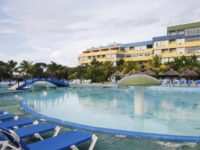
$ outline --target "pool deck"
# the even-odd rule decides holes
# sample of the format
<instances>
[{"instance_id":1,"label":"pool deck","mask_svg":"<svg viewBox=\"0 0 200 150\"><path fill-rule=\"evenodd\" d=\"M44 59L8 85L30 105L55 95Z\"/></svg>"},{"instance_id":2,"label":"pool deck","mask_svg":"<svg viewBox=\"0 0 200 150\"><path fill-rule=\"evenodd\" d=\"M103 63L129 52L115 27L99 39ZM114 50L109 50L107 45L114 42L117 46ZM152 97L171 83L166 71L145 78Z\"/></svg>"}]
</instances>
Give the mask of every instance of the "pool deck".
<instances>
[{"instance_id":1,"label":"pool deck","mask_svg":"<svg viewBox=\"0 0 200 150\"><path fill-rule=\"evenodd\" d=\"M128 137L122 138L123 137L118 137L112 134L107 134L99 132L88 130L82 130L87 132L94 133L98 138L97 142L94 148L94 150L200 150L200 145L199 143L189 142L179 142L165 141L153 139L137 138ZM29 114L24 111L20 102L15 100L2 100L0 97L0 109L5 110L10 113L17 114L20 118L25 117L29 117L39 121L41 123L40 118L36 118L36 117ZM76 129L68 126L64 126L59 124L58 125L62 127L60 132L59 133L69 132L68 131ZM78 145L79 150L85 150L89 148L90 141L82 144ZM25 142L29 143L34 142L37 140L34 138L27 138L29 139L25 139ZM44 137L48 138L50 133L46 133L45 132ZM48 121L46 121L53 124L57 124L56 123ZM81 130L83 129L78 129Z\"/></svg>"}]
</instances>

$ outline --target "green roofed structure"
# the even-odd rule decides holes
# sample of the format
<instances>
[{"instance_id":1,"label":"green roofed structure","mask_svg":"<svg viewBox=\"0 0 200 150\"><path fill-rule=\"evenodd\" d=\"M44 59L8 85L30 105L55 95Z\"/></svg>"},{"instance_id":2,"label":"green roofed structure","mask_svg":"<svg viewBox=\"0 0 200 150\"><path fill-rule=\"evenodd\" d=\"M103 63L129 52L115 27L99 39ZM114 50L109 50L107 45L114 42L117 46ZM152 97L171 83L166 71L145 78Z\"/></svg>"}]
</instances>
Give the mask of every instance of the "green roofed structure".
<instances>
[{"instance_id":1,"label":"green roofed structure","mask_svg":"<svg viewBox=\"0 0 200 150\"><path fill-rule=\"evenodd\" d=\"M167 31L169 32L170 31L178 30L182 30L190 28L200 27L200 22L196 22L192 23L184 24L172 26L167 27Z\"/></svg>"}]
</instances>

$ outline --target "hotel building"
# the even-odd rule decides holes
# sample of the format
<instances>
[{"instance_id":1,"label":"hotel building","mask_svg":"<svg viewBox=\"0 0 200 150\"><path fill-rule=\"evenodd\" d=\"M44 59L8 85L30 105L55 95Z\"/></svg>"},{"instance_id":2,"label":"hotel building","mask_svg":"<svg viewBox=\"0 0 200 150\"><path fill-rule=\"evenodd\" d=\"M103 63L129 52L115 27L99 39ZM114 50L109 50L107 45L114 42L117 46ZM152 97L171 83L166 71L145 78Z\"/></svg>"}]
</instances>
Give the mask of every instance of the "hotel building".
<instances>
[{"instance_id":1,"label":"hotel building","mask_svg":"<svg viewBox=\"0 0 200 150\"><path fill-rule=\"evenodd\" d=\"M174 57L179 57L183 55L187 57L189 57L194 54L196 55L198 60L200 61L200 22L197 22L193 23L179 25L167 27L167 35L165 36L153 37L152 40L143 42L131 43L126 44L116 43L110 44L106 46L94 47L84 50L82 52L78 57L79 64L82 65L89 63L95 58L99 61L102 62L108 61L112 61L115 66L117 61L121 59L122 59L126 61L136 61L140 63L145 63L155 55L161 55L162 57L162 63L168 62L169 61L173 61Z\"/></svg>"}]
</instances>

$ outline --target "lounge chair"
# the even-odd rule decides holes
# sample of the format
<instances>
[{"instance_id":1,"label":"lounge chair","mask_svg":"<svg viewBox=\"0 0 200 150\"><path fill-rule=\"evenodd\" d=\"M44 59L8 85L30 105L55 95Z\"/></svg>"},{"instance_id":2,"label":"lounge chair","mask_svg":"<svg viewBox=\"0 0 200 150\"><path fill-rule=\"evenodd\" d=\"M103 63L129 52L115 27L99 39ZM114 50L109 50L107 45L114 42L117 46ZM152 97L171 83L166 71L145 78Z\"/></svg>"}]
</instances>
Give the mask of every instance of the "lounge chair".
<instances>
[{"instance_id":1,"label":"lounge chair","mask_svg":"<svg viewBox=\"0 0 200 150\"><path fill-rule=\"evenodd\" d=\"M80 131L71 131L54 137L48 138L44 140L29 144L25 144L22 140L16 133L16 132L0 125L0 132L4 135L6 136L9 141L8 143L10 147L16 150L22 150L20 149L27 150L40 150L38 149L47 150L61 150L70 148L76 150L78 149L76 148L78 147L74 146L84 142L92 139L92 142L89 148L89 150L92 150L97 140L97 138L96 136L89 133L84 132ZM3 149L6 147L4 146L8 146L8 145L4 145Z\"/></svg>"},{"instance_id":2,"label":"lounge chair","mask_svg":"<svg viewBox=\"0 0 200 150\"><path fill-rule=\"evenodd\" d=\"M178 86L179 84L179 80L175 80L173 83L174 86Z\"/></svg>"},{"instance_id":3,"label":"lounge chair","mask_svg":"<svg viewBox=\"0 0 200 150\"><path fill-rule=\"evenodd\" d=\"M169 80L167 80L166 83L167 86L170 86L171 85L171 81Z\"/></svg>"},{"instance_id":4,"label":"lounge chair","mask_svg":"<svg viewBox=\"0 0 200 150\"><path fill-rule=\"evenodd\" d=\"M193 80L188 80L188 84L187 82L188 86L193 86Z\"/></svg>"},{"instance_id":5,"label":"lounge chair","mask_svg":"<svg viewBox=\"0 0 200 150\"><path fill-rule=\"evenodd\" d=\"M19 127L27 125L34 124L34 125L38 124L38 121L36 120L34 120L30 118L23 118L21 119L9 121L4 122L0 123L0 125L5 127L8 128L13 128L17 129Z\"/></svg>"},{"instance_id":6,"label":"lounge chair","mask_svg":"<svg viewBox=\"0 0 200 150\"><path fill-rule=\"evenodd\" d=\"M179 86L180 85L181 86L185 86L186 82L186 80L180 80Z\"/></svg>"},{"instance_id":7,"label":"lounge chair","mask_svg":"<svg viewBox=\"0 0 200 150\"><path fill-rule=\"evenodd\" d=\"M196 80L195 86L200 86L200 80Z\"/></svg>"},{"instance_id":8,"label":"lounge chair","mask_svg":"<svg viewBox=\"0 0 200 150\"><path fill-rule=\"evenodd\" d=\"M52 124L44 123L42 123L37 125L31 126L29 126L21 128L14 130L17 135L21 138L25 138L33 136L35 136L35 137L40 139L43 140L43 139L40 134L46 132L50 131L55 130L54 135L53 133L53 137L56 136L57 136L58 132L60 131L60 127L58 126L56 126ZM4 148L9 147L9 142L5 136L0 134L0 140L1 140L0 144L3 145Z\"/></svg>"},{"instance_id":9,"label":"lounge chair","mask_svg":"<svg viewBox=\"0 0 200 150\"><path fill-rule=\"evenodd\" d=\"M3 110L0 110L0 114L7 114L7 112Z\"/></svg>"},{"instance_id":10,"label":"lounge chair","mask_svg":"<svg viewBox=\"0 0 200 150\"><path fill-rule=\"evenodd\" d=\"M4 115L0 115L0 122L12 119L17 120L19 117L13 114L2 114Z\"/></svg>"}]
</instances>

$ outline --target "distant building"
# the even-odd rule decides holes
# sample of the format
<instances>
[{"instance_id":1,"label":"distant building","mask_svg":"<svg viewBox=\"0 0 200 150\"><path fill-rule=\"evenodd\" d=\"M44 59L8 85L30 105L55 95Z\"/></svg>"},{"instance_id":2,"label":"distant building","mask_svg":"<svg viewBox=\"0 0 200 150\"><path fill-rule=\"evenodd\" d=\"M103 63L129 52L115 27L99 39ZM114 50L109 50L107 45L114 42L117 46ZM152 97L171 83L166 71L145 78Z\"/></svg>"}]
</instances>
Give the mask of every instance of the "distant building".
<instances>
[{"instance_id":1,"label":"distant building","mask_svg":"<svg viewBox=\"0 0 200 150\"><path fill-rule=\"evenodd\" d=\"M162 57L162 63L175 60L174 59L174 57L179 57L183 55L187 57L189 57L194 54L196 55L199 61L200 61L200 22L197 22L193 23L179 25L167 27L167 35L165 36L153 37L151 41L124 44L118 43L109 44L108 46L93 47L82 51L78 58L79 64L83 65L89 63L95 58L99 61L102 62L108 61L112 61L115 66L117 61L121 59L122 59L126 61L136 61L140 63L145 63L155 55L161 55Z\"/></svg>"}]
</instances>

